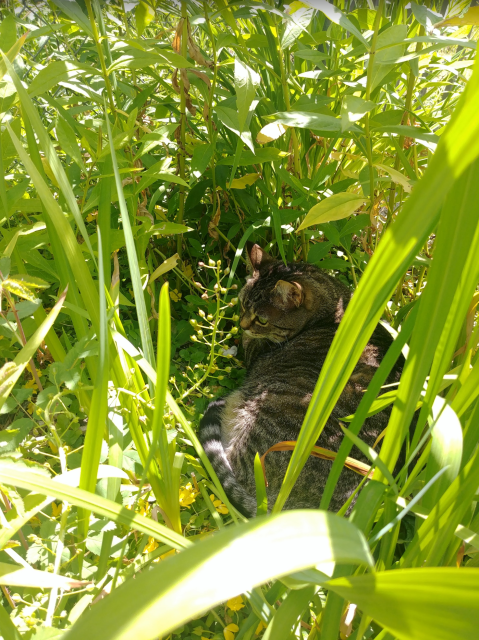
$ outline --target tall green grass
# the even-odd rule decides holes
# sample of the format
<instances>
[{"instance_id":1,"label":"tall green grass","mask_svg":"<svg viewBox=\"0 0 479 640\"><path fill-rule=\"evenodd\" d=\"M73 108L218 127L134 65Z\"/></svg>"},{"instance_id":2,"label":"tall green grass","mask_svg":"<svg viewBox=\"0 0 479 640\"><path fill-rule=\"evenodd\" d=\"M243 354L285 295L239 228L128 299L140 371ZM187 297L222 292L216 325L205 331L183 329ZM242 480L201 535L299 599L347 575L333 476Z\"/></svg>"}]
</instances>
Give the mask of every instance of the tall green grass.
<instances>
[{"instance_id":1,"label":"tall green grass","mask_svg":"<svg viewBox=\"0 0 479 640\"><path fill-rule=\"evenodd\" d=\"M224 638L228 640L314 638L457 640L477 635L479 438L477 305L478 297L479 72L476 61L478 10L467 2L425 3L308 0L304 3L163 1L142 0L134 6L97 0L24 3L10 0L0 9L0 165L1 251L0 386L1 584L0 636L4 638ZM252 238L281 260L305 259L339 278L355 291L320 376L273 513L247 522L230 504L196 436L196 425L210 398L239 385L243 371L234 348L238 337L236 299L245 274L242 250ZM367 452L373 469L348 518L323 511L279 513L378 320L390 321L396 338L354 417L344 420L345 437L332 467L321 505L326 509L353 443ZM357 439L367 414L390 403L394 406L379 455ZM407 358L399 387L381 389L401 349ZM406 448L406 465L393 477L402 446Z\"/></svg>"}]
</instances>

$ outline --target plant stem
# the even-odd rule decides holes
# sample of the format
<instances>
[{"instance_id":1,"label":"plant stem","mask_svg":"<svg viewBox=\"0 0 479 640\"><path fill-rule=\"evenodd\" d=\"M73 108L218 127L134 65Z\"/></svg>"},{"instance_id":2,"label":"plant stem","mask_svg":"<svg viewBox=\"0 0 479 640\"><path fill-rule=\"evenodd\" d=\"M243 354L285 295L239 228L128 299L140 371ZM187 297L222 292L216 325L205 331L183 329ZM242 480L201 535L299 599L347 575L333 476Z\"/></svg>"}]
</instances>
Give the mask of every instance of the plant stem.
<instances>
[{"instance_id":1,"label":"plant stem","mask_svg":"<svg viewBox=\"0 0 479 640\"><path fill-rule=\"evenodd\" d=\"M404 111L401 122L402 125L406 124L408 115L411 111L412 105L413 94L415 83L415 77L412 68L409 73L405 103ZM391 182L391 188L389 200L388 215L388 219L385 228L389 225L393 218L396 192L396 184ZM399 153L396 153L394 168L398 170L400 166L400 160ZM405 136L400 136L398 142L400 148L402 149L404 144ZM416 48L416 52L420 51L422 47L422 43L417 43ZM422 35L422 28L419 33Z\"/></svg>"},{"instance_id":2,"label":"plant stem","mask_svg":"<svg viewBox=\"0 0 479 640\"><path fill-rule=\"evenodd\" d=\"M111 112L115 114L115 106L112 89L109 76L107 71L103 49L101 45L93 11L91 4L91 0L85 0L91 25L92 26L93 36L96 46L106 87L110 106Z\"/></svg>"},{"instance_id":3,"label":"plant stem","mask_svg":"<svg viewBox=\"0 0 479 640\"><path fill-rule=\"evenodd\" d=\"M179 162L180 177L185 180L185 157L186 153L185 149L186 115L186 99L185 88L181 69L179 75L180 97L180 141L178 158ZM181 54L185 59L187 55L188 25L186 2L182 0L181 5L181 14L183 21L181 44ZM179 206L176 220L178 224L182 224L184 216L185 194L185 187L180 184L179 195ZM177 251L181 267L182 256L183 234L178 234L177 239ZM180 279L177 275L176 284L176 288L179 293L181 283Z\"/></svg>"},{"instance_id":4,"label":"plant stem","mask_svg":"<svg viewBox=\"0 0 479 640\"><path fill-rule=\"evenodd\" d=\"M284 62L284 53L280 41L277 28L276 30L277 50L281 76L281 81L286 110L290 112L291 108L289 89L286 77ZM293 154L294 170L298 178L301 180L301 166L299 145L296 130L291 127L291 139L293 147ZM309 246L303 229L300 234L302 249L302 256L304 261L307 261L308 250Z\"/></svg>"},{"instance_id":5,"label":"plant stem","mask_svg":"<svg viewBox=\"0 0 479 640\"><path fill-rule=\"evenodd\" d=\"M181 396L181 400L183 400L194 391L199 388L208 377L214 365L215 361L216 333L217 334L219 324L222 318L221 313L221 302L220 277L219 268L216 268L217 289L216 290L216 307L214 324L211 339L211 346L209 362L204 374L200 379Z\"/></svg>"},{"instance_id":6,"label":"plant stem","mask_svg":"<svg viewBox=\"0 0 479 640\"><path fill-rule=\"evenodd\" d=\"M384 7L384 0L380 0L378 8L376 13L374 25L374 32L372 38L369 56L367 73L366 100L370 100L372 82L377 40L382 14ZM365 127L366 149L368 158L370 190L370 211L373 211L375 202L374 195L374 168L372 160L372 146L369 122L369 112L365 118Z\"/></svg>"}]
</instances>

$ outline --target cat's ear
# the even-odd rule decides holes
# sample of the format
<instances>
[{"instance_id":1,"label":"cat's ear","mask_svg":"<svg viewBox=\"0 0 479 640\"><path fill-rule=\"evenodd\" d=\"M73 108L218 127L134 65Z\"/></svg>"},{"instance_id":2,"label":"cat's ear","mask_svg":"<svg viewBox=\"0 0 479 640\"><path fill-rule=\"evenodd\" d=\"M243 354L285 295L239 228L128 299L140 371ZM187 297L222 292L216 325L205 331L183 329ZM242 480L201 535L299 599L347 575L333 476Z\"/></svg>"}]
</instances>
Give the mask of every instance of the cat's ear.
<instances>
[{"instance_id":1,"label":"cat's ear","mask_svg":"<svg viewBox=\"0 0 479 640\"><path fill-rule=\"evenodd\" d=\"M274 262L274 258L273 258L258 245L251 242L247 242L246 244L248 259L249 257L249 263L253 272L257 272L263 268L268 264Z\"/></svg>"},{"instance_id":2,"label":"cat's ear","mask_svg":"<svg viewBox=\"0 0 479 640\"><path fill-rule=\"evenodd\" d=\"M280 280L276 284L273 293L275 301L282 309L288 310L300 307L304 299L302 286L299 283Z\"/></svg>"}]
</instances>

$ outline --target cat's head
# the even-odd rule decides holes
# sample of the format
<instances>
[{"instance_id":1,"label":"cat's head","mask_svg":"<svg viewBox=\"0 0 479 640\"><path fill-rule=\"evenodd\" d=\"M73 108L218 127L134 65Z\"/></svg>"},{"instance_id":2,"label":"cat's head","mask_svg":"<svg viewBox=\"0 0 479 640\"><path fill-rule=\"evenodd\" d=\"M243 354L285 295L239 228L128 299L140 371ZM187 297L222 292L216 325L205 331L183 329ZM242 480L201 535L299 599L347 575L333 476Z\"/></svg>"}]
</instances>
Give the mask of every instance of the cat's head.
<instances>
[{"instance_id":1,"label":"cat's head","mask_svg":"<svg viewBox=\"0 0 479 640\"><path fill-rule=\"evenodd\" d=\"M307 263L290 263L286 265L280 260L274 259L256 244L248 244L249 263L251 275L239 295L241 306L241 317L240 324L248 338L264 338L276 342L283 342L292 338L303 330L306 326L318 322L330 324L338 323L341 319L350 297L350 291L337 280L325 274L315 266Z\"/></svg>"}]
</instances>

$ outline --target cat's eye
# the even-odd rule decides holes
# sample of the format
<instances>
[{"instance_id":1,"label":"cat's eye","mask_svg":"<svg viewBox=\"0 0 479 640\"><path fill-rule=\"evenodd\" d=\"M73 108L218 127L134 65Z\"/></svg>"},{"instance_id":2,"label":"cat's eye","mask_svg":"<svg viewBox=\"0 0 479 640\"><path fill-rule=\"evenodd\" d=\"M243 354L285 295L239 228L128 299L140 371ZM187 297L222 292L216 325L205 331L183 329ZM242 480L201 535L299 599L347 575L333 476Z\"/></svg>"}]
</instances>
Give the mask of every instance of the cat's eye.
<instances>
[{"instance_id":1,"label":"cat's eye","mask_svg":"<svg viewBox=\"0 0 479 640\"><path fill-rule=\"evenodd\" d=\"M260 316L257 316L257 320L261 325L265 325L268 324L268 319L264 317Z\"/></svg>"}]
</instances>

